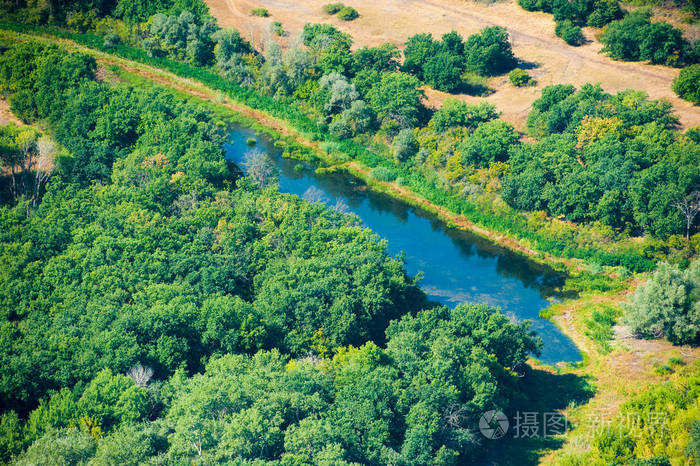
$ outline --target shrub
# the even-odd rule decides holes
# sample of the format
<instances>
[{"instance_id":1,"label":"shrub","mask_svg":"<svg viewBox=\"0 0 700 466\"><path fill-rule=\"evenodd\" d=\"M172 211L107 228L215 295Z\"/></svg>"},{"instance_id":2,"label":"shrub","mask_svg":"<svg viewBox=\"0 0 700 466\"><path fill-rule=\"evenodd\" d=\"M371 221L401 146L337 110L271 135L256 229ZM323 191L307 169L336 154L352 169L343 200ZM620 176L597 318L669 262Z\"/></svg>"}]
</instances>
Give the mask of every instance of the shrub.
<instances>
[{"instance_id":1,"label":"shrub","mask_svg":"<svg viewBox=\"0 0 700 466\"><path fill-rule=\"evenodd\" d=\"M256 8L251 10L251 15L261 17L269 17L270 15L268 10L264 8Z\"/></svg>"},{"instance_id":2,"label":"shrub","mask_svg":"<svg viewBox=\"0 0 700 466\"><path fill-rule=\"evenodd\" d=\"M601 28L612 21L620 19L624 16L624 13L620 7L617 0L597 0L594 4L594 9L587 18L586 25L594 27Z\"/></svg>"},{"instance_id":3,"label":"shrub","mask_svg":"<svg viewBox=\"0 0 700 466\"><path fill-rule=\"evenodd\" d=\"M325 13L332 15L336 14L344 8L345 8L345 5L341 3L331 3L323 6L323 9Z\"/></svg>"},{"instance_id":4,"label":"shrub","mask_svg":"<svg viewBox=\"0 0 700 466\"><path fill-rule=\"evenodd\" d=\"M464 66L462 58L446 51L433 56L425 65L424 70L424 78L426 82L436 89L447 92L453 92L457 90L461 87L462 83L461 75L464 70Z\"/></svg>"},{"instance_id":5,"label":"shrub","mask_svg":"<svg viewBox=\"0 0 700 466\"><path fill-rule=\"evenodd\" d=\"M677 266L662 263L652 275L649 280L637 289L630 304L625 309L625 320L634 334L648 338L657 338L664 336L674 344L696 344L700 335L700 302L698 294L700 290L700 260L695 260L687 271L681 271Z\"/></svg>"},{"instance_id":6,"label":"shrub","mask_svg":"<svg viewBox=\"0 0 700 466\"><path fill-rule=\"evenodd\" d=\"M693 64L682 69L679 74L674 80L672 86L673 91L681 98L695 104L700 104L700 64Z\"/></svg>"},{"instance_id":7,"label":"shrub","mask_svg":"<svg viewBox=\"0 0 700 466\"><path fill-rule=\"evenodd\" d=\"M274 22L273 22L271 26L273 33L277 35L278 36L284 36L285 32L281 22L276 21Z\"/></svg>"},{"instance_id":8,"label":"shrub","mask_svg":"<svg viewBox=\"0 0 700 466\"><path fill-rule=\"evenodd\" d=\"M396 180L396 173L389 168L381 166L371 169L370 176L380 181L389 182Z\"/></svg>"},{"instance_id":9,"label":"shrub","mask_svg":"<svg viewBox=\"0 0 700 466\"><path fill-rule=\"evenodd\" d=\"M566 43L573 46L577 46L581 45L584 41L584 37L582 31L580 27L573 24L572 20L565 20L557 23L555 29L555 34L559 37L563 39Z\"/></svg>"},{"instance_id":10,"label":"shrub","mask_svg":"<svg viewBox=\"0 0 700 466\"><path fill-rule=\"evenodd\" d=\"M104 47L108 48L112 48L114 47L120 43L120 37L116 34L113 32L111 32L104 36Z\"/></svg>"},{"instance_id":11,"label":"shrub","mask_svg":"<svg viewBox=\"0 0 700 466\"><path fill-rule=\"evenodd\" d=\"M337 14L338 18L344 21L350 21L355 19L359 17L359 13L354 8L349 6L344 6Z\"/></svg>"},{"instance_id":12,"label":"shrub","mask_svg":"<svg viewBox=\"0 0 700 466\"><path fill-rule=\"evenodd\" d=\"M517 87L522 87L534 84L534 81L530 75L525 71L519 68L514 68L509 74L509 79L512 84Z\"/></svg>"},{"instance_id":13,"label":"shrub","mask_svg":"<svg viewBox=\"0 0 700 466\"><path fill-rule=\"evenodd\" d=\"M417 153L419 147L415 137L411 129L404 129L399 132L392 144L392 150L396 161L400 163L409 159Z\"/></svg>"},{"instance_id":14,"label":"shrub","mask_svg":"<svg viewBox=\"0 0 700 466\"><path fill-rule=\"evenodd\" d=\"M600 352L604 354L609 352L611 348L610 342L614 335L613 328L620 314L619 308L606 304L602 304L592 311L591 318L584 321L586 328L584 332L590 338L597 344Z\"/></svg>"},{"instance_id":15,"label":"shrub","mask_svg":"<svg viewBox=\"0 0 700 466\"><path fill-rule=\"evenodd\" d=\"M690 45L683 38L682 31L665 22L652 22L650 10L642 9L631 13L621 20L608 24L601 35L600 40L605 47L601 50L611 57L618 60L639 61L649 60L653 64L664 64L674 66L678 64L695 60L695 53Z\"/></svg>"},{"instance_id":16,"label":"shrub","mask_svg":"<svg viewBox=\"0 0 700 466\"><path fill-rule=\"evenodd\" d=\"M507 30L501 26L486 27L478 34L471 35L467 40L464 48L466 69L484 75L496 75L508 71L514 67L517 62L513 53Z\"/></svg>"}]
</instances>

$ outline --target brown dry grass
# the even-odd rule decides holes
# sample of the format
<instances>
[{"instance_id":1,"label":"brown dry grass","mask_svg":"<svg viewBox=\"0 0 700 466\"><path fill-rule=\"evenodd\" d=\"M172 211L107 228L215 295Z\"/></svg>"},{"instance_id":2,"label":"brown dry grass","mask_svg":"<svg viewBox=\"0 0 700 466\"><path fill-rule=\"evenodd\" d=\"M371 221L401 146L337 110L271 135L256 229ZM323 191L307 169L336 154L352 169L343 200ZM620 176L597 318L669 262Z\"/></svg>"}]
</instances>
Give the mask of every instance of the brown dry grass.
<instances>
[{"instance_id":1,"label":"brown dry grass","mask_svg":"<svg viewBox=\"0 0 700 466\"><path fill-rule=\"evenodd\" d=\"M487 26L498 25L508 28L516 56L523 61L537 82L535 87L523 89L512 87L505 76L489 79L489 86L496 92L485 98L458 95L460 99L468 101L486 100L495 104L503 113L503 117L522 130L531 105L543 87L550 84L569 83L579 86L588 82L600 82L605 91L615 92L630 88L644 90L653 99L665 98L672 102L684 127L700 125L700 109L678 98L669 87L679 70L667 67L614 61L598 53L602 46L592 38L597 30L585 27L584 34L590 42L580 47L571 47L555 36L552 15L522 10L513 0L508 0L487 5L468 0L354 0L347 2L358 10L361 16L354 21L345 22L323 13L322 7L329 0L204 0L222 27L234 26L259 47L270 37L269 26L272 21L280 21L289 34L284 43L300 31L307 22L330 23L353 36L356 47L390 42L400 46L411 35L422 32L430 32L437 36L455 29L465 36L472 34ZM248 13L255 7L265 7L272 13L269 18L254 18ZM438 105L447 95L437 91L429 91L428 105Z\"/></svg>"},{"instance_id":2,"label":"brown dry grass","mask_svg":"<svg viewBox=\"0 0 700 466\"><path fill-rule=\"evenodd\" d=\"M13 123L18 126L22 126L23 122L17 118L14 114L10 109L8 102L4 99L0 98L0 126L4 126Z\"/></svg>"}]
</instances>

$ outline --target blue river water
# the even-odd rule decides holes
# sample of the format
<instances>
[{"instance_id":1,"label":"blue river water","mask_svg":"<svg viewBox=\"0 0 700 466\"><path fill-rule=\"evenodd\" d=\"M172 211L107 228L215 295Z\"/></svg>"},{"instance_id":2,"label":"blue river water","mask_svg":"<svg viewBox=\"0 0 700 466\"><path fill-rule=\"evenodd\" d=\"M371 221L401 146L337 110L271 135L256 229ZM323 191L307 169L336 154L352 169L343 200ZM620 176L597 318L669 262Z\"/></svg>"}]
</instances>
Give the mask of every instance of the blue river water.
<instances>
[{"instance_id":1,"label":"blue river water","mask_svg":"<svg viewBox=\"0 0 700 466\"><path fill-rule=\"evenodd\" d=\"M282 158L279 149L274 148L270 140L248 128L235 127L230 134L230 142L224 146L226 158L243 168L244 154L252 148L246 144L249 137L257 140L256 148L266 153L279 171L279 191L302 196L311 189L314 199L334 206L339 200L361 219L362 223L388 242L388 252L393 255L404 253L407 272L411 275L422 274L420 285L430 299L451 307L463 302L478 302L500 307L505 314L520 320L530 319L533 328L545 343L539 360L546 363L581 361L581 355L572 341L550 322L537 316L540 310L549 306L548 298L553 298L555 288L563 283L564 277L557 272L489 242L468 232L447 227L432 215L388 196L369 190L363 182L345 173L316 174L311 166L300 171L294 168L299 162Z\"/></svg>"}]
</instances>

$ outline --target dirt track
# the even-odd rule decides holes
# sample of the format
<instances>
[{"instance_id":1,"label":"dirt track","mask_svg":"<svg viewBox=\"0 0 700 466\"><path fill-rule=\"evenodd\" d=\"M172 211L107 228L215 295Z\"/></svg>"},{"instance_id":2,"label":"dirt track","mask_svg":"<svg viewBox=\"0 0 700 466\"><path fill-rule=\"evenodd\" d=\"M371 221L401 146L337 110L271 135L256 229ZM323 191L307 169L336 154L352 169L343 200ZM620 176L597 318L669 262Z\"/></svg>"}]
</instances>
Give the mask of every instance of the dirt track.
<instances>
[{"instance_id":1,"label":"dirt track","mask_svg":"<svg viewBox=\"0 0 700 466\"><path fill-rule=\"evenodd\" d=\"M322 6L330 0L205 0L222 27L233 26L240 30L243 35L254 40L256 47L261 47L270 36L269 25L274 21L280 21L288 34L287 41L302 29L306 22L323 22L333 24L354 37L356 47L391 42L400 46L411 35L421 32L430 32L437 36L455 29L466 37L489 25L499 25L508 28L516 55L538 82L537 86L525 89L518 89L511 86L505 76L490 79L489 86L497 92L485 98L503 111L503 117L522 129L530 107L544 86L556 83L569 83L579 86L588 82L599 82L606 91L615 92L629 88L643 90L652 98L666 98L672 102L684 127L700 125L700 109L676 97L669 87L679 70L667 67L614 61L599 53L601 45L593 39L594 30L584 30L589 42L581 47L570 47L554 35L554 23L550 14L525 12L512 0L508 0L488 5L465 0L352 0L345 3L355 7L362 16L353 22L344 22L323 13ZM430 90L428 94L428 103L437 107L447 94ZM272 14L269 18L252 17L248 12L255 7L266 7ZM464 101L477 101L483 98L460 95Z\"/></svg>"}]
</instances>

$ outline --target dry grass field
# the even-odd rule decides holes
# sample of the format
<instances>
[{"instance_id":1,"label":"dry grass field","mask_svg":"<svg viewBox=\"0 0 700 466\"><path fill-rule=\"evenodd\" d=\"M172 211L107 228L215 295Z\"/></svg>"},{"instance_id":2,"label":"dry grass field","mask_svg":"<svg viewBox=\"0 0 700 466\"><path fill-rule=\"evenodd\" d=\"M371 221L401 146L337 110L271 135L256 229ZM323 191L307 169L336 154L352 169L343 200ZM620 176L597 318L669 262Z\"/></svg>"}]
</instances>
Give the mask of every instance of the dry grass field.
<instances>
[{"instance_id":1,"label":"dry grass field","mask_svg":"<svg viewBox=\"0 0 700 466\"><path fill-rule=\"evenodd\" d=\"M489 5L466 0L351 0L345 3L356 8L361 16L354 21L344 22L323 12L322 6L331 0L204 0L222 27L235 26L260 49L270 36L270 26L273 21L280 21L288 34L281 42L288 43L308 22L329 23L354 36L355 47L391 42L401 47L407 37L420 32L430 32L437 36L455 29L464 36L474 33L487 26L498 25L508 28L515 53L537 82L537 86L523 89L512 87L505 75L489 79L489 87L496 92L484 98L464 95L457 96L466 101L486 100L495 104L506 119L522 130L530 107L544 86L557 83L569 83L579 86L588 82L599 82L607 92L615 92L629 88L643 90L653 99L665 98L672 102L684 127L700 125L700 108L677 98L669 87L679 69L635 63L614 61L599 53L602 44L592 39L597 30L587 28L583 31L589 41L581 47L571 47L554 35L554 22L550 14L524 11L512 0L500 1ZM428 89L428 104L437 107L447 94ZM250 9L263 7L269 10L270 18L251 17Z\"/></svg>"}]
</instances>

